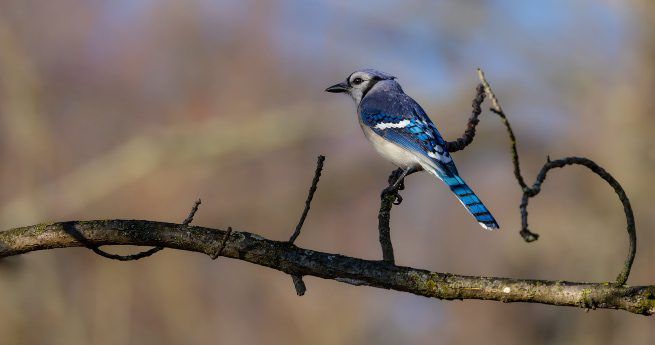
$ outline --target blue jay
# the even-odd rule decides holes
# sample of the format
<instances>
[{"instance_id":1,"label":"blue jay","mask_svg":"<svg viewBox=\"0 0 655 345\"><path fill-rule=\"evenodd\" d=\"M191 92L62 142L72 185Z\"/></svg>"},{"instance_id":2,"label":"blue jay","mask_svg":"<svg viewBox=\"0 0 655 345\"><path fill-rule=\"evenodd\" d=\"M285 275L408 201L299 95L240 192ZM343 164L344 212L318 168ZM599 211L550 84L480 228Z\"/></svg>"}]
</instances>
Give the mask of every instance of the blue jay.
<instances>
[{"instance_id":1,"label":"blue jay","mask_svg":"<svg viewBox=\"0 0 655 345\"><path fill-rule=\"evenodd\" d=\"M460 176L454 163L439 132L425 112L415 100L405 94L394 76L372 69L364 69L353 72L345 81L326 88L327 92L349 94L356 103L360 126L368 140L372 143L379 154L404 170L398 181L400 181L409 173L421 168L446 183L459 200L483 228L490 230L500 227L488 210Z\"/></svg>"}]
</instances>

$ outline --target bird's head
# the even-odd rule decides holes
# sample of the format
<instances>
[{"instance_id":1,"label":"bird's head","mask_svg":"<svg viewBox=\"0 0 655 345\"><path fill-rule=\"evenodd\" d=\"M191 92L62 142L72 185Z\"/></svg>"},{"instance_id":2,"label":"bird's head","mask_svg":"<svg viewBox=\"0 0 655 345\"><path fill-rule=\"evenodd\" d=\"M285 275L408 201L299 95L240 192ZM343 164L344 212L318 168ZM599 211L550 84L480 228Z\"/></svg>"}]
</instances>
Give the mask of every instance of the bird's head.
<instances>
[{"instance_id":1,"label":"bird's head","mask_svg":"<svg viewBox=\"0 0 655 345\"><path fill-rule=\"evenodd\" d=\"M349 75L344 82L339 83L329 87L325 91L333 93L345 93L351 96L358 105L361 100L371 89L374 85L381 81L388 80L394 80L395 77L386 73L371 69L362 69L354 72Z\"/></svg>"}]
</instances>

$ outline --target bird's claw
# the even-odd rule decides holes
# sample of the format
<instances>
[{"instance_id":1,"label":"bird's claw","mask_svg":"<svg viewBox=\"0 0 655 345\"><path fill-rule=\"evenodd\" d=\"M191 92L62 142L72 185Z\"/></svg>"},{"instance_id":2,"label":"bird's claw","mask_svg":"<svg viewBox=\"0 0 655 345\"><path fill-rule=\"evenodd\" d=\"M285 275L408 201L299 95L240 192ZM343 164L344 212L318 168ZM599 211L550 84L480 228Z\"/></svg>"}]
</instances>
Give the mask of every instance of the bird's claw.
<instances>
[{"instance_id":1,"label":"bird's claw","mask_svg":"<svg viewBox=\"0 0 655 345\"><path fill-rule=\"evenodd\" d=\"M393 188L391 185L383 190L381 194L381 198L384 198L388 196L393 196L395 197L393 203L395 205L399 205L402 203L403 199L401 195L398 192L403 189L402 186L397 186L399 187Z\"/></svg>"}]
</instances>

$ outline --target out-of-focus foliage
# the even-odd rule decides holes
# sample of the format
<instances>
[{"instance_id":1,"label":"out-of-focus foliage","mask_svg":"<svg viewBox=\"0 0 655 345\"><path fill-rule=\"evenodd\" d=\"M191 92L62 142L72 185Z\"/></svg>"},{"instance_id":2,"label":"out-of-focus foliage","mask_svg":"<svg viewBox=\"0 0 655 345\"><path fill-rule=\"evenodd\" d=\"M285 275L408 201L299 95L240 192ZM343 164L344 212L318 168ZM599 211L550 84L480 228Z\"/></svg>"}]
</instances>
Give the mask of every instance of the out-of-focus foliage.
<instances>
[{"instance_id":1,"label":"out-of-focus foliage","mask_svg":"<svg viewBox=\"0 0 655 345\"><path fill-rule=\"evenodd\" d=\"M286 1L4 0L0 4L0 228L53 220L109 218L137 218L181 222L197 197L204 199L195 224L249 230L274 239L288 239L301 210L317 153L327 154L326 170L298 245L372 259L380 257L376 227L379 192L393 167L378 157L359 131L350 100L321 91L359 67L373 67L395 74L407 92L424 106L447 139L460 135L464 127L476 83L475 68L483 66L514 126L526 175L533 176L547 156L583 155L596 161L622 182L634 205L640 243L630 284L654 283L654 195L655 151L651 140L655 127L655 4L651 1L402 1ZM526 344L650 344L655 337L652 320L620 312L579 310L527 304L507 305L488 302L448 302L307 278L308 294L297 298L288 276L240 262L169 251L135 263L113 262L76 249L36 253L0 261L0 339L7 344L472 344L479 343ZM520 192L513 179L506 135L496 117L485 113L475 142L455 157L460 170L502 224L501 232L483 232L444 186L428 176L414 175L408 180L404 203L393 211L392 231L398 264L466 274L586 281L611 281L619 270L628 246L622 210L610 188L581 167L551 173L541 195L530 204L531 228L543 236L537 243L525 244L518 234Z\"/></svg>"}]
</instances>

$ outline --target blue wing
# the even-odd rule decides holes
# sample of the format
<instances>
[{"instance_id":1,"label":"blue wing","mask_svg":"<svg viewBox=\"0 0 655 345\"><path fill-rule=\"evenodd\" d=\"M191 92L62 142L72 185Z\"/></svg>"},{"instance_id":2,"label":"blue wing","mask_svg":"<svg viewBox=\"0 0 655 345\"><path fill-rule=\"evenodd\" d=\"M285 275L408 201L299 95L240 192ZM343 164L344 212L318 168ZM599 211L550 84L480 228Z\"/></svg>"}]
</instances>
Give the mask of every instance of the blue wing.
<instances>
[{"instance_id":1,"label":"blue wing","mask_svg":"<svg viewBox=\"0 0 655 345\"><path fill-rule=\"evenodd\" d=\"M360 105L359 112L362 123L387 140L396 144L419 155L431 164L440 174L442 178L457 176L458 172L452 159L446 148L446 143L433 123L418 103L404 93L399 93L391 97L384 97L374 96L365 98Z\"/></svg>"},{"instance_id":2,"label":"blue wing","mask_svg":"<svg viewBox=\"0 0 655 345\"><path fill-rule=\"evenodd\" d=\"M421 163L423 168L434 174L447 184L460 201L480 224L486 229L495 229L499 227L493 216L473 191L459 175L454 163L439 132L422 108L410 97L403 93L373 95L364 98L359 107L359 113L361 122L383 138L395 144L420 156L426 164Z\"/></svg>"}]
</instances>

